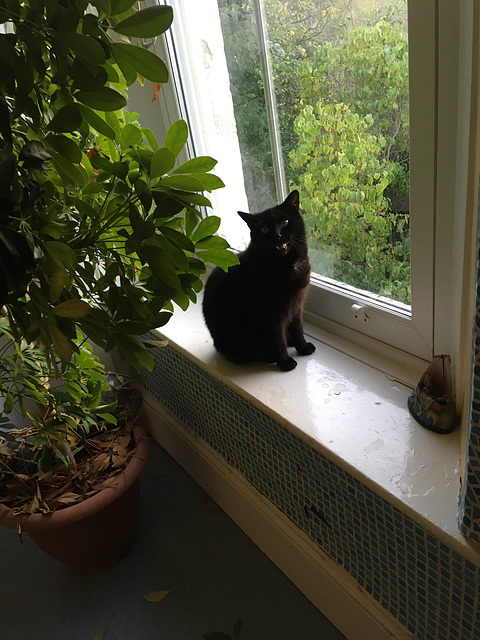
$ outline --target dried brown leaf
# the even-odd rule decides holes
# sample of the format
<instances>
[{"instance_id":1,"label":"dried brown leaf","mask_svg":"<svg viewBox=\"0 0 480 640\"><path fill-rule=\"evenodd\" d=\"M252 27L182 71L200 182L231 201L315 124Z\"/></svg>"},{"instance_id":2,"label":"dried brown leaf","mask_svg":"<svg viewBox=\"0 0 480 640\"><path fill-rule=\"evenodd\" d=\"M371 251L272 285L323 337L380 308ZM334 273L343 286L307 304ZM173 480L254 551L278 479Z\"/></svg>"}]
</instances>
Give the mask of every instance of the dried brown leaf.
<instances>
[{"instance_id":1,"label":"dried brown leaf","mask_svg":"<svg viewBox=\"0 0 480 640\"><path fill-rule=\"evenodd\" d=\"M107 628L103 628L96 634L93 640L103 640L106 629Z\"/></svg>"},{"instance_id":2,"label":"dried brown leaf","mask_svg":"<svg viewBox=\"0 0 480 640\"><path fill-rule=\"evenodd\" d=\"M39 506L39 502L37 496L35 495L31 501L27 509L27 512L31 514L35 513L38 510Z\"/></svg>"},{"instance_id":3,"label":"dried brown leaf","mask_svg":"<svg viewBox=\"0 0 480 640\"><path fill-rule=\"evenodd\" d=\"M69 504L73 504L78 501L81 497L81 496L75 493L71 492L66 492L59 497L58 496L57 501L62 504L68 505Z\"/></svg>"},{"instance_id":4,"label":"dried brown leaf","mask_svg":"<svg viewBox=\"0 0 480 640\"><path fill-rule=\"evenodd\" d=\"M146 601L151 602L158 602L162 600L169 594L169 590L154 590L156 591L151 591L146 593L143 597Z\"/></svg>"}]
</instances>

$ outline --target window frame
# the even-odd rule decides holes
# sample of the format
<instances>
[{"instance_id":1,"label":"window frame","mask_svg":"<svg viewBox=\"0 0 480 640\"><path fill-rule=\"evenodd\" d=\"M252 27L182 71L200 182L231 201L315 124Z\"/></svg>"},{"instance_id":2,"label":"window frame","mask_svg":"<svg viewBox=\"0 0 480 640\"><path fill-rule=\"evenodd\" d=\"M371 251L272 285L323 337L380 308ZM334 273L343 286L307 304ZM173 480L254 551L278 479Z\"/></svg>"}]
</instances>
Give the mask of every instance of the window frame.
<instances>
[{"instance_id":1,"label":"window frame","mask_svg":"<svg viewBox=\"0 0 480 640\"><path fill-rule=\"evenodd\" d=\"M456 328L460 326L460 312L452 311L458 301L462 283L460 269L455 267L455 252L463 252L461 189L464 185L466 143L458 138L457 116L468 117L468 112L459 108L458 93L460 73L468 77L468 69L459 69L460 22L463 30L471 26L468 20L471 2L464 0L455 7L446 0L426 0L422 3L408 0L411 131L411 187L410 191L411 233L412 299L411 314L405 305L389 302L377 296L365 295L357 290L314 275L305 308L306 319L320 327L378 350L394 348L413 358L429 361L434 353L443 352L457 354ZM189 124L191 135L191 152L197 154L209 153L203 138L197 112L188 103L195 82L182 59L182 47L178 47L178 41L183 35L180 12L176 12L173 27L165 36L160 53L169 61L171 80L163 89L169 103L169 119L183 117ZM464 86L461 99L468 99L468 86ZM463 49L468 49L468 33L463 43ZM176 4L163 0L157 0L163 4ZM471 65L471 58L463 60ZM214 211L221 216L223 211Z\"/></svg>"}]
</instances>

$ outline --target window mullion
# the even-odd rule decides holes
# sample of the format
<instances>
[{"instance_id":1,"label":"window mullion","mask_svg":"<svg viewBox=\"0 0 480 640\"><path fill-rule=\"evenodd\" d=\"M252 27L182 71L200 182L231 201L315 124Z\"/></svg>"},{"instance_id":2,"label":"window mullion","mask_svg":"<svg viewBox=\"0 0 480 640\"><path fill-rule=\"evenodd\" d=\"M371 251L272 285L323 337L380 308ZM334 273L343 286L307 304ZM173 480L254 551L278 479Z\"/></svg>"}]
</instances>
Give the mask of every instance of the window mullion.
<instances>
[{"instance_id":1,"label":"window mullion","mask_svg":"<svg viewBox=\"0 0 480 640\"><path fill-rule=\"evenodd\" d=\"M254 0L254 4L258 42L259 47L261 68L264 88L266 109L269 131L270 140L277 197L279 202L283 201L287 194L280 133L271 65L269 56L265 24L265 19L263 7L261 0Z\"/></svg>"}]
</instances>

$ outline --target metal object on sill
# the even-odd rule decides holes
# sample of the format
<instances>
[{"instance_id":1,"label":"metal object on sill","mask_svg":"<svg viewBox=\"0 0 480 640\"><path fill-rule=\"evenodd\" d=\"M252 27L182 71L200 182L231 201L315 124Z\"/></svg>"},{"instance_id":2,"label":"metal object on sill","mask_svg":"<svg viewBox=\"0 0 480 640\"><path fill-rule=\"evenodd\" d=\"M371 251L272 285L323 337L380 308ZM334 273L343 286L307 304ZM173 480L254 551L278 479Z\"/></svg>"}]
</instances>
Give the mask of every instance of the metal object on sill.
<instances>
[{"instance_id":1,"label":"metal object on sill","mask_svg":"<svg viewBox=\"0 0 480 640\"><path fill-rule=\"evenodd\" d=\"M451 359L449 355L439 355L434 357L432 362L424 373L415 389L408 399L408 408L412 416L423 426L438 433L449 433L456 427L456 415L453 397L451 374Z\"/></svg>"}]
</instances>

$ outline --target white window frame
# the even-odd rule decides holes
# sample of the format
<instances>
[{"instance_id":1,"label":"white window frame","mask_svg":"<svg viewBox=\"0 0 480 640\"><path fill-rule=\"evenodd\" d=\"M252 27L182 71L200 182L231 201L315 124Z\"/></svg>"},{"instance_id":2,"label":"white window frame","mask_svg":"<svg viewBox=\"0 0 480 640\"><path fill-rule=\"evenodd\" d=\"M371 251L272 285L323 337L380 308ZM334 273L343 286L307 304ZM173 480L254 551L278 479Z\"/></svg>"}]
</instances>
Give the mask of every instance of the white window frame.
<instances>
[{"instance_id":1,"label":"white window frame","mask_svg":"<svg viewBox=\"0 0 480 640\"><path fill-rule=\"evenodd\" d=\"M464 236L464 196L466 185L468 146L469 90L471 59L472 0L459 0L458 4L444 0L409 0L409 34L411 138L410 184L412 308L370 295L364 295L351 287L339 284L326 278L313 277L305 310L306 319L320 327L362 344L373 350L391 352L391 347L414 358L429 361L434 353L450 353L454 360L458 353ZM157 0L162 3L174 5L175 18L172 28L165 36L161 55L170 61L171 81L161 89L171 122L181 116L189 122L192 139L192 154L208 153L202 138L202 125L198 112L188 104L195 92L195 80L182 52L183 30L181 12L175 12L175 1ZM183 0L185 5L199 0ZM178 83L180 66L182 81ZM235 203L229 207L243 208Z\"/></svg>"}]
</instances>

